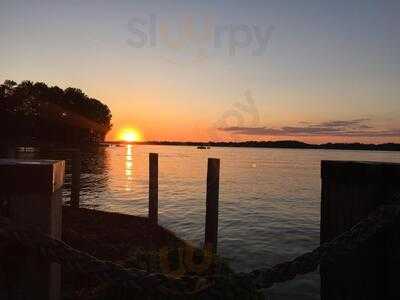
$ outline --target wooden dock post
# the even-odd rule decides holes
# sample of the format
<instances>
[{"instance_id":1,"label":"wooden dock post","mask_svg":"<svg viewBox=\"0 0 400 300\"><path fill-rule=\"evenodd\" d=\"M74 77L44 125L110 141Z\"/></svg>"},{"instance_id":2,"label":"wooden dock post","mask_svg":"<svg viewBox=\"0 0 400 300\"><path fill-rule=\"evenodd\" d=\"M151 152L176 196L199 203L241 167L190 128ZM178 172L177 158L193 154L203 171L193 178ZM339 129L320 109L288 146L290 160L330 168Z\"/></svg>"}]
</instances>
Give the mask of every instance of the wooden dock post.
<instances>
[{"instance_id":1,"label":"wooden dock post","mask_svg":"<svg viewBox=\"0 0 400 300\"><path fill-rule=\"evenodd\" d=\"M210 158L208 159L207 178L207 183L206 206L206 214L205 237L205 247L212 247L214 253L218 252L217 251L218 235L218 229L219 189L220 165L220 159Z\"/></svg>"},{"instance_id":2,"label":"wooden dock post","mask_svg":"<svg viewBox=\"0 0 400 300\"><path fill-rule=\"evenodd\" d=\"M73 150L72 153L72 161L71 159L72 165L71 170L72 174L71 185L71 206L75 208L79 208L80 204L80 192L81 170L81 154L79 150Z\"/></svg>"},{"instance_id":3,"label":"wooden dock post","mask_svg":"<svg viewBox=\"0 0 400 300\"><path fill-rule=\"evenodd\" d=\"M1 214L9 218L16 226L27 227L34 227L53 238L61 239L62 189L64 178L64 161L26 160L5 159L0 161L0 179L1 187L0 194ZM7 282L5 286L8 299L19 299L23 300L34 299L56 300L60 299L61 273L61 267L57 264L48 262L39 257L37 252L22 252L18 249L6 249L0 260L0 264L6 273Z\"/></svg>"},{"instance_id":4,"label":"wooden dock post","mask_svg":"<svg viewBox=\"0 0 400 300\"><path fill-rule=\"evenodd\" d=\"M348 230L363 218L376 209L379 205L395 201L400 195L400 164L332 161L323 161L321 166L322 184L321 225L321 243L329 241ZM365 300L380 299L400 299L400 291L397 286L398 270L400 266L399 246L400 236L399 232L394 231L384 235L378 236L362 247L355 254L337 261L334 265L327 267L321 266L320 270L321 278L321 300L361 299Z\"/></svg>"},{"instance_id":5,"label":"wooden dock post","mask_svg":"<svg viewBox=\"0 0 400 300\"><path fill-rule=\"evenodd\" d=\"M150 153L149 156L149 214L148 218L151 223L157 225L158 223L158 154L156 153Z\"/></svg>"}]
</instances>

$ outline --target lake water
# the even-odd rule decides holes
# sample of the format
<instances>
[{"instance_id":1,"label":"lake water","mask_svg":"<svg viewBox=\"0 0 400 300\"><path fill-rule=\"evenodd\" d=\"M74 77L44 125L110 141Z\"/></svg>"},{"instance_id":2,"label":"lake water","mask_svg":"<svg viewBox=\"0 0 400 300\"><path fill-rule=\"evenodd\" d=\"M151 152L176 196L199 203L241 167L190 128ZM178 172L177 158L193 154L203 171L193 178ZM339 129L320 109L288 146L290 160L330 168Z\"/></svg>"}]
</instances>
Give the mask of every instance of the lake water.
<instances>
[{"instance_id":1,"label":"lake water","mask_svg":"<svg viewBox=\"0 0 400 300\"><path fill-rule=\"evenodd\" d=\"M293 258L318 246L319 242L320 214L320 160L350 160L400 162L400 153L392 152L273 149L243 148L214 148L207 150L199 150L194 147L133 145L128 146L103 148L84 154L81 202L86 207L135 215L146 216L148 207L148 153L153 152L159 153L159 219L161 225L173 231L180 237L200 245L204 238L207 157L221 158L219 234L219 254L231 260L231 264L237 271L246 271L263 266L270 266ZM319 299L319 276L315 273L273 288L269 299Z\"/></svg>"}]
</instances>

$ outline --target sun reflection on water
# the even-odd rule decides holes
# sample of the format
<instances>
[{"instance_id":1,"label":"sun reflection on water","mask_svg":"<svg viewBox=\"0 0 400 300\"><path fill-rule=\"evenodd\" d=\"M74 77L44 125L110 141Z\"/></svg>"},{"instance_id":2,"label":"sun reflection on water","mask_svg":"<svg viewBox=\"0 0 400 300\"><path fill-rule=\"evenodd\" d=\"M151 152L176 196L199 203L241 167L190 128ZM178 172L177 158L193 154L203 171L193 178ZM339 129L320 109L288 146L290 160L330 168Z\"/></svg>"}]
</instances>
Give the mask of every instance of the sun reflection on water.
<instances>
[{"instance_id":1,"label":"sun reflection on water","mask_svg":"<svg viewBox=\"0 0 400 300\"><path fill-rule=\"evenodd\" d=\"M132 149L132 145L127 145L126 149L125 169L126 182L125 191L129 192L132 191L133 183L133 163L132 158L133 160Z\"/></svg>"}]
</instances>

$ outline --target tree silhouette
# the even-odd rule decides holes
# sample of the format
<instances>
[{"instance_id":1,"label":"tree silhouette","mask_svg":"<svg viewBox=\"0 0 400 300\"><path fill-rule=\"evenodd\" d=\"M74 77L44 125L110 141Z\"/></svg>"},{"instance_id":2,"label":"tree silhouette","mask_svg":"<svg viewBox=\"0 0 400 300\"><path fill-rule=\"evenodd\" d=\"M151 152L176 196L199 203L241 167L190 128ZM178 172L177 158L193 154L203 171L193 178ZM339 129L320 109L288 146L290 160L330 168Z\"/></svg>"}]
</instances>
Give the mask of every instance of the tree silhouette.
<instances>
[{"instance_id":1,"label":"tree silhouette","mask_svg":"<svg viewBox=\"0 0 400 300\"><path fill-rule=\"evenodd\" d=\"M68 88L64 90L56 86L50 87L41 82L23 81L19 84L7 79L0 87L0 134L1 142L16 144L20 143L27 144L94 144L104 141L105 135L111 128L111 111L106 105L94 98L90 98L77 88Z\"/></svg>"}]
</instances>

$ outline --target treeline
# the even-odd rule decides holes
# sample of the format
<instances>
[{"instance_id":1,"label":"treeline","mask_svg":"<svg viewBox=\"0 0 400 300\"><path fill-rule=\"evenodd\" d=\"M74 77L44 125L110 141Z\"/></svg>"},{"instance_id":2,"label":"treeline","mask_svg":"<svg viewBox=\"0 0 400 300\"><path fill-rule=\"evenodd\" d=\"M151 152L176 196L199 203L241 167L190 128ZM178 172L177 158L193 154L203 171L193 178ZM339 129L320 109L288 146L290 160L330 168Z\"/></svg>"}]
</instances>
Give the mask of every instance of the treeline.
<instances>
[{"instance_id":1,"label":"treeline","mask_svg":"<svg viewBox=\"0 0 400 300\"><path fill-rule=\"evenodd\" d=\"M41 82L24 81L18 84L11 80L6 80L0 87L0 133L1 143L6 143L30 145L46 144L69 145L98 143L104 141L105 135L111 128L111 112L107 106L98 100L87 96L79 89L70 87L63 90L57 86L49 86Z\"/></svg>"},{"instance_id":2,"label":"treeline","mask_svg":"<svg viewBox=\"0 0 400 300\"><path fill-rule=\"evenodd\" d=\"M323 149L330 150L328 149L337 150L366 150L389 151L400 151L400 144L389 143L385 144L374 144L352 143L334 143L314 144L310 144L298 141L247 141L245 142L225 142L209 143L210 146L248 147L273 148L305 149Z\"/></svg>"},{"instance_id":3,"label":"treeline","mask_svg":"<svg viewBox=\"0 0 400 300\"><path fill-rule=\"evenodd\" d=\"M164 145L189 146L199 146L222 147L241 147L264 148L276 148L299 149L323 149L330 150L328 149L337 150L359 150L382 151L400 151L400 144L393 143L379 144L348 143L336 143L314 144L310 144L298 141L255 141L233 142L188 142L166 141L152 141L148 142L137 142L137 144Z\"/></svg>"}]
</instances>

